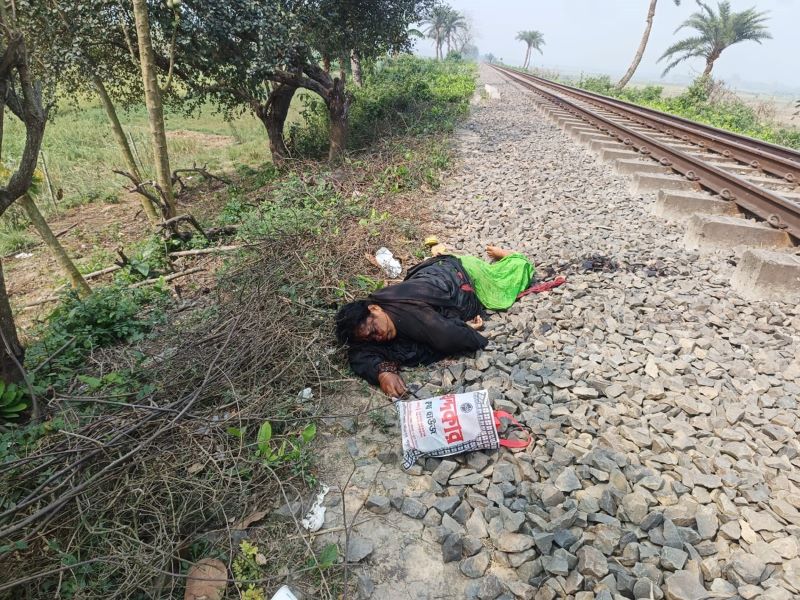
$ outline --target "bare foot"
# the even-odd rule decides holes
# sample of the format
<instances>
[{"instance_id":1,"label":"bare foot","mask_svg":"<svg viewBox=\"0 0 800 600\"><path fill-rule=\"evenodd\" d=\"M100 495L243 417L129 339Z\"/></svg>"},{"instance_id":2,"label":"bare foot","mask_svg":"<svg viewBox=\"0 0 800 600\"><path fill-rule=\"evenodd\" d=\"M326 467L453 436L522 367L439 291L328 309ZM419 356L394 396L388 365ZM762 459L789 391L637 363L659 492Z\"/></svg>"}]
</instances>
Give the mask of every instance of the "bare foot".
<instances>
[{"instance_id":1,"label":"bare foot","mask_svg":"<svg viewBox=\"0 0 800 600\"><path fill-rule=\"evenodd\" d=\"M511 250L504 249L497 246L487 245L486 248L486 252L490 258L495 260L499 260L513 253Z\"/></svg>"},{"instance_id":2,"label":"bare foot","mask_svg":"<svg viewBox=\"0 0 800 600\"><path fill-rule=\"evenodd\" d=\"M484 322L480 315L478 315L471 320L466 322L468 326L472 328L477 331L482 330L484 326Z\"/></svg>"}]
</instances>

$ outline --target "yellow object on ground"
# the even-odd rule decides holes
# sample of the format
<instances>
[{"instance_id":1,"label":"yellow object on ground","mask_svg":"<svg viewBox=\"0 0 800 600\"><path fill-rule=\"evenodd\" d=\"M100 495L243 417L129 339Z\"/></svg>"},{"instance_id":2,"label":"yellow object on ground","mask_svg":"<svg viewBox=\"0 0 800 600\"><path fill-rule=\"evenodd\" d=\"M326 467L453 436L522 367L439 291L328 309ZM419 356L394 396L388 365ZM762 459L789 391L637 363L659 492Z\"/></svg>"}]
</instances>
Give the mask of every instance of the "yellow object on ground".
<instances>
[{"instance_id":1,"label":"yellow object on ground","mask_svg":"<svg viewBox=\"0 0 800 600\"><path fill-rule=\"evenodd\" d=\"M439 239L435 236L432 235L425 238L424 243L429 248L439 244Z\"/></svg>"},{"instance_id":2,"label":"yellow object on ground","mask_svg":"<svg viewBox=\"0 0 800 600\"><path fill-rule=\"evenodd\" d=\"M440 243L438 243L430 248L431 254L433 256L437 256L449 253L445 245Z\"/></svg>"}]
</instances>

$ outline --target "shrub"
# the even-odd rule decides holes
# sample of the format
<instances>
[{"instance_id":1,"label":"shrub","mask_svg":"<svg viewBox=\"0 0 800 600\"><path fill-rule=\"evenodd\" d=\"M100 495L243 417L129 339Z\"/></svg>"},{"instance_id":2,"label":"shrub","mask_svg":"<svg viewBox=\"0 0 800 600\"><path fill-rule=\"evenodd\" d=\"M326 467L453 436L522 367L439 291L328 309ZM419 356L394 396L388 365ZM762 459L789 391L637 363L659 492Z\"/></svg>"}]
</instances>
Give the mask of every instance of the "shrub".
<instances>
[{"instance_id":1,"label":"shrub","mask_svg":"<svg viewBox=\"0 0 800 600\"><path fill-rule=\"evenodd\" d=\"M608 76L583 77L577 82L577 86L587 90L649 107L726 130L790 147L800 149L800 131L781 126L760 117L756 110L729 90L721 83L708 78L699 77L681 94L672 98L662 98L663 88L659 86L646 86L642 88L626 88L620 91L615 88Z\"/></svg>"},{"instance_id":2,"label":"shrub","mask_svg":"<svg viewBox=\"0 0 800 600\"><path fill-rule=\"evenodd\" d=\"M408 56L401 57L379 61L366 72L364 87L349 89L353 96L349 125L350 131L348 144L352 148L364 148L379 138L407 134L423 134L452 130L456 122L468 109L469 100L475 89L475 66L457 60L437 61ZM290 148L299 156L321 156L328 146L328 115L324 104L318 97L306 97L302 123L291 126L287 137Z\"/></svg>"},{"instance_id":3,"label":"shrub","mask_svg":"<svg viewBox=\"0 0 800 600\"><path fill-rule=\"evenodd\" d=\"M69 346L49 362L47 368L37 373L37 385L70 379L92 349L108 346L120 342L130 342L142 339L155 325L163 320L163 311L154 310L144 314L145 308L149 305L161 303L167 298L165 291L157 286L130 289L125 287L107 286L98 288L87 298L81 300L73 293L69 293L48 317L43 327L34 333L35 339L26 350L26 361L33 369L39 365L64 346Z\"/></svg>"}]
</instances>

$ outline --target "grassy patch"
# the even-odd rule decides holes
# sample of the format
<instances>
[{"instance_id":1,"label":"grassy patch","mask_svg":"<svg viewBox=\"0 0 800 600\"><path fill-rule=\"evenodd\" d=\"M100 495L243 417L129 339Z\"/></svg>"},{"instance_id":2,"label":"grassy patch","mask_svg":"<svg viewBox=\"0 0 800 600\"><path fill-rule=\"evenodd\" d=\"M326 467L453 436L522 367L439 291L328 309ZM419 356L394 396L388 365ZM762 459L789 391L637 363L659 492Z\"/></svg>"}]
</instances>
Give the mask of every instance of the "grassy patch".
<instances>
[{"instance_id":1,"label":"grassy patch","mask_svg":"<svg viewBox=\"0 0 800 600\"><path fill-rule=\"evenodd\" d=\"M64 197L60 205L67 207L96 201L114 202L126 181L112 173L113 169L126 169L104 111L97 101L86 100L77 105L63 104L46 128L42 147L54 188L63 189ZM269 160L268 140L263 125L248 112L228 122L210 107L205 107L195 115L187 116L177 110L168 110L165 117L172 168L192 167L192 163L207 164L212 171L228 171L239 165L259 165ZM141 106L119 113L122 124L133 140L147 177L154 178L151 166L153 162L145 107ZM24 138L23 126L15 118L6 118L4 137L4 153L12 158L20 155ZM49 199L45 203L44 188L38 198L44 211L48 209ZM289 121L298 118L294 107L290 112Z\"/></svg>"},{"instance_id":2,"label":"grassy patch","mask_svg":"<svg viewBox=\"0 0 800 600\"><path fill-rule=\"evenodd\" d=\"M683 93L674 97L663 97L663 87L651 85L639 88L627 87L621 91L616 89L609 76L584 77L577 81L567 82L584 89L648 107L758 139L800 150L800 130L788 128L760 117L755 109L717 82L698 79Z\"/></svg>"}]
</instances>

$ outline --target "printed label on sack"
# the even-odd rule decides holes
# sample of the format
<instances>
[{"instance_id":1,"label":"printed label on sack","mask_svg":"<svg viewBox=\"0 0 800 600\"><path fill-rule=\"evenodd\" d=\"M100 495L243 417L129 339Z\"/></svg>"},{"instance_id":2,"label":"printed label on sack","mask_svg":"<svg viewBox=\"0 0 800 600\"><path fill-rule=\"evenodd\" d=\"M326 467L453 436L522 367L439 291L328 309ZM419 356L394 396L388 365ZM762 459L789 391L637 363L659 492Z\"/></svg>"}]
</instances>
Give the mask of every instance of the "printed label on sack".
<instances>
[{"instance_id":1,"label":"printed label on sack","mask_svg":"<svg viewBox=\"0 0 800 600\"><path fill-rule=\"evenodd\" d=\"M500 446L487 391L481 390L473 392L446 395L427 399L397 403L401 426L404 455L404 468L409 468L420 456L443 456L465 452L486 449L494 449Z\"/></svg>"}]
</instances>

